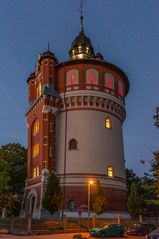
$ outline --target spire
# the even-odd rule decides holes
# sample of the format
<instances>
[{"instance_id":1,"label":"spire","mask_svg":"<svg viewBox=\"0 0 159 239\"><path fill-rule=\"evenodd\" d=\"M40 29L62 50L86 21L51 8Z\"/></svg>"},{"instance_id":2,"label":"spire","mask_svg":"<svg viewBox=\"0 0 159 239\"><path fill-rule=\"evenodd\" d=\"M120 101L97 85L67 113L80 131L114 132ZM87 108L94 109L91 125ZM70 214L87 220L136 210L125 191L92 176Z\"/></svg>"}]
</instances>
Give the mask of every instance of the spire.
<instances>
[{"instance_id":1,"label":"spire","mask_svg":"<svg viewBox=\"0 0 159 239\"><path fill-rule=\"evenodd\" d=\"M48 50L50 53L50 43L48 41Z\"/></svg>"},{"instance_id":2,"label":"spire","mask_svg":"<svg viewBox=\"0 0 159 239\"><path fill-rule=\"evenodd\" d=\"M80 11L80 32L81 32L85 31L83 29L83 1L81 0Z\"/></svg>"},{"instance_id":3,"label":"spire","mask_svg":"<svg viewBox=\"0 0 159 239\"><path fill-rule=\"evenodd\" d=\"M71 45L71 48L69 52L71 60L78 59L94 58L94 50L92 46L91 41L84 33L83 24L83 6L84 0L81 0L80 9L80 30L79 34L74 40Z\"/></svg>"}]
</instances>

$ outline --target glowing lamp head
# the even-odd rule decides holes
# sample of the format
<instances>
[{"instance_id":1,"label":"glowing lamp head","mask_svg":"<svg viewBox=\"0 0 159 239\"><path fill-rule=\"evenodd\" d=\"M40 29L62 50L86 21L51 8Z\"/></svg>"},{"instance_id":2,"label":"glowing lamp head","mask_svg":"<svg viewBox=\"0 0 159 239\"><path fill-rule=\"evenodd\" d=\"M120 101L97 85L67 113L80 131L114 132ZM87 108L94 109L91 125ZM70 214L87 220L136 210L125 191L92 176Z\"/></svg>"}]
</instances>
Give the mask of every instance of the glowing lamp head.
<instances>
[{"instance_id":1,"label":"glowing lamp head","mask_svg":"<svg viewBox=\"0 0 159 239\"><path fill-rule=\"evenodd\" d=\"M89 184L92 185L93 183L92 179L90 182L89 180Z\"/></svg>"}]
</instances>

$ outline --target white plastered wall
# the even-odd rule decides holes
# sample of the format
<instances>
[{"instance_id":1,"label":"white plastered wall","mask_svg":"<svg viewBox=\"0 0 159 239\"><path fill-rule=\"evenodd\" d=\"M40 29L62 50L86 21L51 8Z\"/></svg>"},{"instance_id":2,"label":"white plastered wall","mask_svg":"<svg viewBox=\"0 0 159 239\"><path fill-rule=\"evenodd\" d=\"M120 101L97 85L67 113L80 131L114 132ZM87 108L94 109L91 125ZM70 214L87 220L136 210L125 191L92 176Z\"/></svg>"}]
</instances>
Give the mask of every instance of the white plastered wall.
<instances>
[{"instance_id":1,"label":"white plastered wall","mask_svg":"<svg viewBox=\"0 0 159 239\"><path fill-rule=\"evenodd\" d=\"M91 110L75 110L67 112L67 129L66 164L66 174L102 174L107 175L107 168L110 164L114 169L114 176L121 177L119 178L125 179L125 172L124 157L123 146L122 125L121 121L116 117L110 114L99 111ZM64 163L65 141L65 133L66 111L57 115L57 140L56 171L59 175L64 173ZM68 143L72 138L76 139L78 143L78 150L68 150ZM105 118L109 116L112 121L112 129L105 128ZM122 183L116 182L113 179L113 184L117 186L124 184ZM84 177L76 179L79 182L85 181ZM74 179L67 177L67 182L71 183ZM110 180L108 180L109 185Z\"/></svg>"}]
</instances>

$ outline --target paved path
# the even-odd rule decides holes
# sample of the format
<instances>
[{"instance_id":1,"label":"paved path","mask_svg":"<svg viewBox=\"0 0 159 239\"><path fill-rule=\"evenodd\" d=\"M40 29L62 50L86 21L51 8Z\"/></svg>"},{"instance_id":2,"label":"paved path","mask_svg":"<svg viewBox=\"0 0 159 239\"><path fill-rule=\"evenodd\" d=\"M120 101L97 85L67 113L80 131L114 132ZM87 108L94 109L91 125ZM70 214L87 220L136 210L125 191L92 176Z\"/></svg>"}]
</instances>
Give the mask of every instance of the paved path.
<instances>
[{"instance_id":1,"label":"paved path","mask_svg":"<svg viewBox=\"0 0 159 239\"><path fill-rule=\"evenodd\" d=\"M78 233L65 233L63 234L58 234L42 235L36 235L26 236L22 236L6 234L0 234L0 239L22 239L20 238L29 239L71 239L74 237L72 236ZM129 236L127 237L127 236L122 238L127 239L145 239L145 237L143 236ZM88 233L80 233L84 236L88 236ZM92 239L95 237L90 237L90 239ZM121 237L119 238L114 238L117 239L121 239Z\"/></svg>"},{"instance_id":2,"label":"paved path","mask_svg":"<svg viewBox=\"0 0 159 239\"><path fill-rule=\"evenodd\" d=\"M43 235L39 235L23 236L14 235L6 234L0 234L0 239L23 239L21 238L28 239L71 239L74 237L72 236L78 233L65 233L63 234L55 234ZM89 234L87 233L83 233L81 234L85 236Z\"/></svg>"}]
</instances>

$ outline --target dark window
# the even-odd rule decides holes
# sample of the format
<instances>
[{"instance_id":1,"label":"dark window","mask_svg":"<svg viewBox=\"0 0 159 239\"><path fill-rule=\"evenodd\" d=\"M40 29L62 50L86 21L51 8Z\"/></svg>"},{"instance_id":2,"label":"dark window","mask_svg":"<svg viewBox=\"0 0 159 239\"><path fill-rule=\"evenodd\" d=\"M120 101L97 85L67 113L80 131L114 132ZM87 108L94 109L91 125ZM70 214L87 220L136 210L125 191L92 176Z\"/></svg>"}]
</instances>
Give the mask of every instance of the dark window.
<instances>
[{"instance_id":1,"label":"dark window","mask_svg":"<svg viewBox=\"0 0 159 239\"><path fill-rule=\"evenodd\" d=\"M74 150L77 149L77 141L75 139L71 139L69 143L69 148L70 150Z\"/></svg>"}]
</instances>

